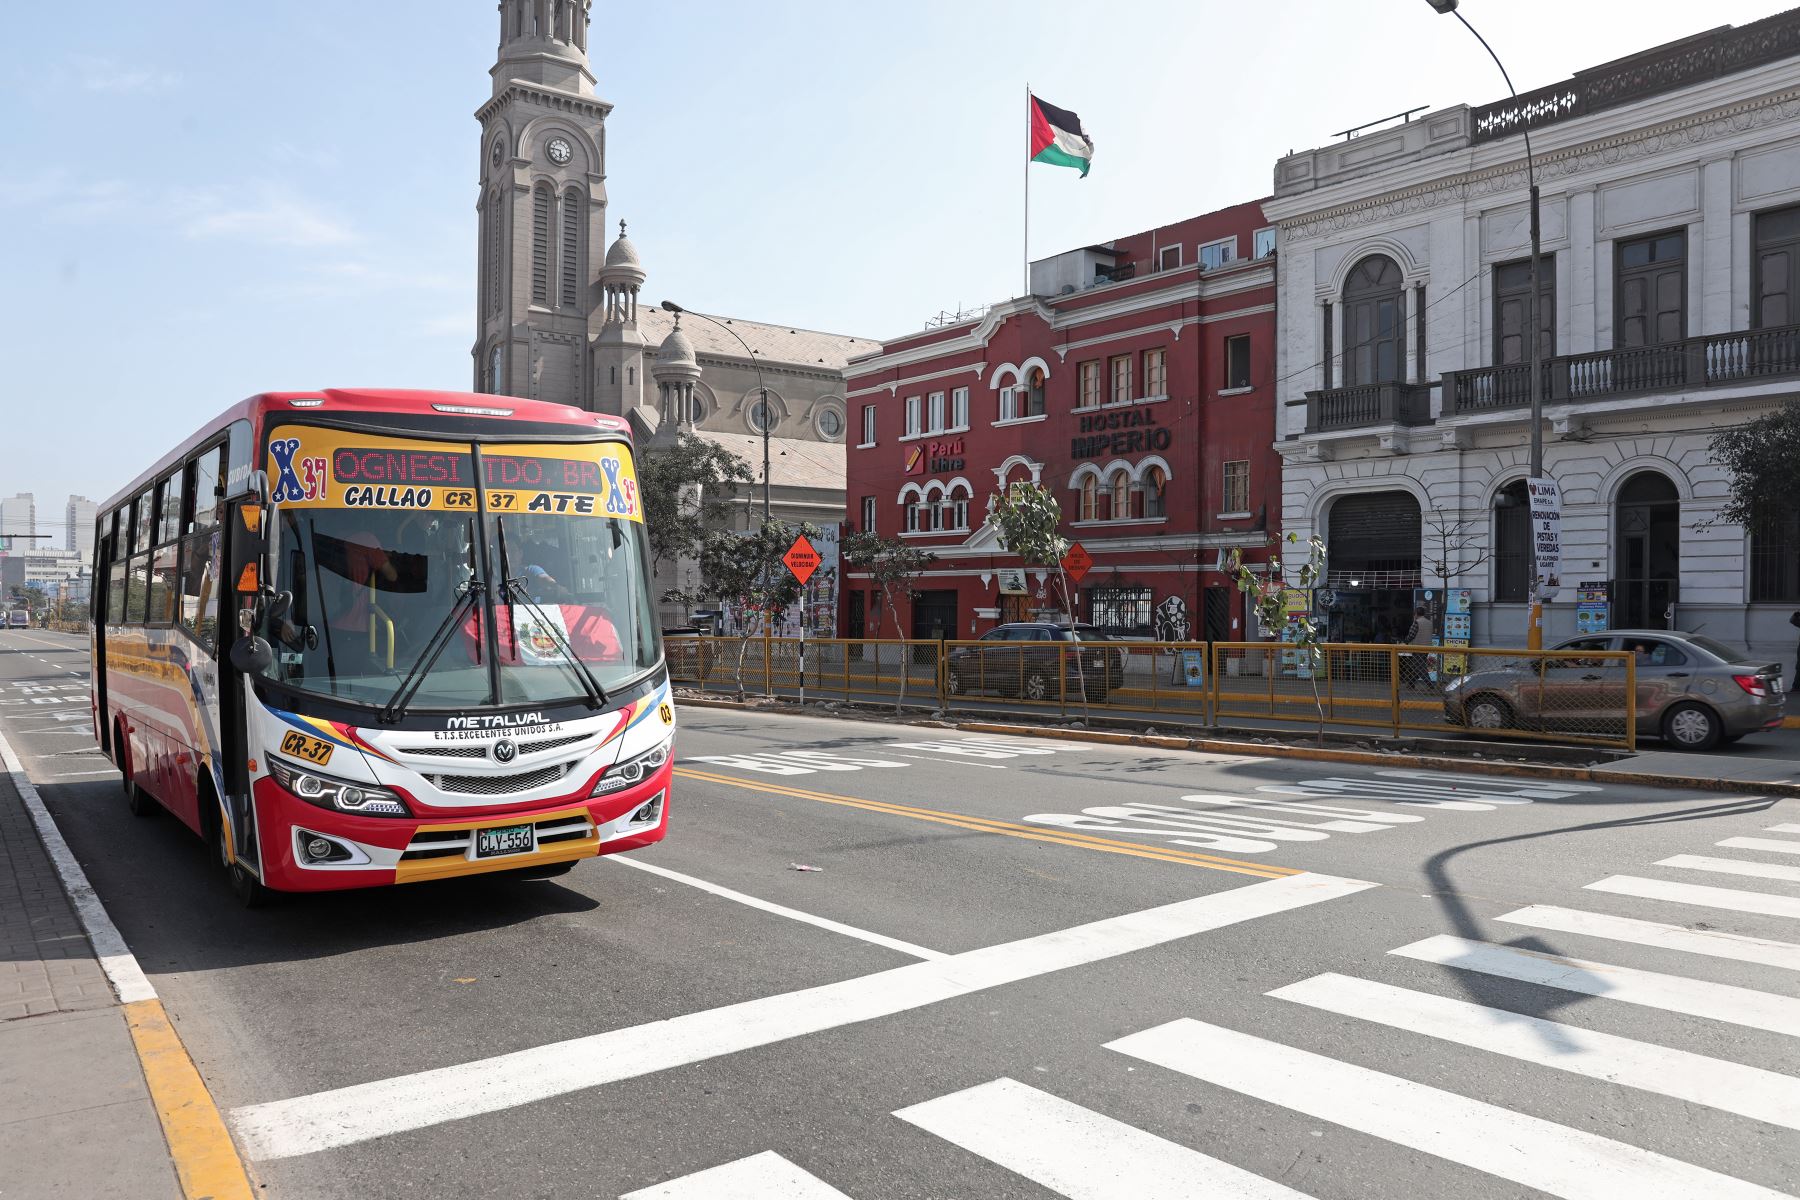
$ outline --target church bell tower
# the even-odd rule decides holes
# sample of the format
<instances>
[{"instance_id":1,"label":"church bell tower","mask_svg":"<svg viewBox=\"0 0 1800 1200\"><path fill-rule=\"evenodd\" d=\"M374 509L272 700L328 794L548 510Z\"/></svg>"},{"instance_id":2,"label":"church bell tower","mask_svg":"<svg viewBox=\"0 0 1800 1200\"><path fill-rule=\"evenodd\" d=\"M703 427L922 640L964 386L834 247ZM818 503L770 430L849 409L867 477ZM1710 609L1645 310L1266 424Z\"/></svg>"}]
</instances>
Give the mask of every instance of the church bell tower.
<instances>
[{"instance_id":1,"label":"church bell tower","mask_svg":"<svg viewBox=\"0 0 1800 1200\"><path fill-rule=\"evenodd\" d=\"M478 336L472 350L474 390L593 407L593 383L588 370L588 343L602 321L598 275L605 244L605 120L612 106L597 98L587 57L590 0L500 0L500 37L491 98L475 113L482 130L479 176Z\"/></svg>"}]
</instances>

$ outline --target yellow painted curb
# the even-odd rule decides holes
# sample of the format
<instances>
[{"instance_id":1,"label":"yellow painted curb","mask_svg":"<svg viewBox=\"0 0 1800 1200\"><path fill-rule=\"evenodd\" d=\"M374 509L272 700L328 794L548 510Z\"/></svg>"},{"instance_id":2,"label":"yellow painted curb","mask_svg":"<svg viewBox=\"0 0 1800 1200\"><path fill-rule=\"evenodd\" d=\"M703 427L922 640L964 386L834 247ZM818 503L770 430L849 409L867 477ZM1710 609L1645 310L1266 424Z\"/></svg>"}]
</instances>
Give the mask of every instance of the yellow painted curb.
<instances>
[{"instance_id":1,"label":"yellow painted curb","mask_svg":"<svg viewBox=\"0 0 1800 1200\"><path fill-rule=\"evenodd\" d=\"M222 1117L196 1067L158 999L125 1003L123 1009L186 1200L248 1200L256 1194Z\"/></svg>"}]
</instances>

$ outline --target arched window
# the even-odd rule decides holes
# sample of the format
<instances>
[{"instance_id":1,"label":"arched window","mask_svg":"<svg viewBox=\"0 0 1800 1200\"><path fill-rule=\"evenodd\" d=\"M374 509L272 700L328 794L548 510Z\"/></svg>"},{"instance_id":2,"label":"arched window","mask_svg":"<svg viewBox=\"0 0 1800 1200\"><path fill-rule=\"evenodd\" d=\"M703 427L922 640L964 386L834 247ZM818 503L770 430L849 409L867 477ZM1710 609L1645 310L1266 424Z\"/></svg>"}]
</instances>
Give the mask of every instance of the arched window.
<instances>
[{"instance_id":1,"label":"arched window","mask_svg":"<svg viewBox=\"0 0 1800 1200\"><path fill-rule=\"evenodd\" d=\"M1159 518L1167 516L1166 503L1167 474L1161 467L1152 465L1145 473L1142 484L1143 504L1143 515L1148 518Z\"/></svg>"},{"instance_id":2,"label":"arched window","mask_svg":"<svg viewBox=\"0 0 1800 1200\"><path fill-rule=\"evenodd\" d=\"M1122 520L1131 517L1130 502L1130 473L1123 468L1118 468L1112 475L1109 481L1110 502L1109 517L1114 520Z\"/></svg>"},{"instance_id":3,"label":"arched window","mask_svg":"<svg viewBox=\"0 0 1800 1200\"><path fill-rule=\"evenodd\" d=\"M1386 255L1371 255L1355 265L1347 279L1343 296L1344 318L1343 360L1345 384L1352 386L1399 381L1404 367L1403 275L1398 265Z\"/></svg>"},{"instance_id":4,"label":"arched window","mask_svg":"<svg viewBox=\"0 0 1800 1200\"><path fill-rule=\"evenodd\" d=\"M1531 565L1529 505L1525 480L1514 480L1495 493L1492 503L1492 601L1504 603L1524 603L1528 598Z\"/></svg>"},{"instance_id":5,"label":"arched window","mask_svg":"<svg viewBox=\"0 0 1800 1200\"><path fill-rule=\"evenodd\" d=\"M957 531L966 531L969 526L969 515L971 496L969 489L961 484L954 484L946 490L943 501L944 521L943 529Z\"/></svg>"},{"instance_id":6,"label":"arched window","mask_svg":"<svg viewBox=\"0 0 1800 1200\"><path fill-rule=\"evenodd\" d=\"M497 314L501 309L504 289L501 281L502 251L502 231L505 221L502 191L497 185L490 193L487 208L487 240L486 269L488 292L487 307L490 314Z\"/></svg>"},{"instance_id":7,"label":"arched window","mask_svg":"<svg viewBox=\"0 0 1800 1200\"><path fill-rule=\"evenodd\" d=\"M502 394L504 386L503 378L503 350L501 345L497 344L490 351L487 373L487 391L491 394Z\"/></svg>"},{"instance_id":8,"label":"arched window","mask_svg":"<svg viewBox=\"0 0 1800 1200\"><path fill-rule=\"evenodd\" d=\"M1081 485L1080 520L1091 521L1099 519L1098 512L1098 481L1097 476L1090 474L1083 479Z\"/></svg>"},{"instance_id":9,"label":"arched window","mask_svg":"<svg viewBox=\"0 0 1800 1200\"><path fill-rule=\"evenodd\" d=\"M554 204L553 195L548 185L540 184L533 191L531 303L548 307L551 302L550 288L551 268L551 232Z\"/></svg>"},{"instance_id":10,"label":"arched window","mask_svg":"<svg viewBox=\"0 0 1800 1200\"><path fill-rule=\"evenodd\" d=\"M579 189L571 188L565 193L562 209L561 305L566 308L579 309L581 302L581 287L585 278L584 233L586 210Z\"/></svg>"}]
</instances>

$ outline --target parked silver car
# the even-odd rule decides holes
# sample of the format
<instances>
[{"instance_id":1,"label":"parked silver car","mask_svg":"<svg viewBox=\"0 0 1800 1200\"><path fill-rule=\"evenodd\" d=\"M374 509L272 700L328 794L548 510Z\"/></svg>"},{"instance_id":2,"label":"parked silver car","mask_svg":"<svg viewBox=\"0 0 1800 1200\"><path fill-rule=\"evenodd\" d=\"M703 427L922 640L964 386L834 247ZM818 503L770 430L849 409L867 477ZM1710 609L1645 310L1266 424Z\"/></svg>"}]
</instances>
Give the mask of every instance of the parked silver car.
<instances>
[{"instance_id":1,"label":"parked silver car","mask_svg":"<svg viewBox=\"0 0 1800 1200\"><path fill-rule=\"evenodd\" d=\"M1752 659L1743 651L1702 635L1663 630L1613 630L1604 634L1571 639L1552 648L1563 651L1630 651L1636 654L1636 723L1639 737L1658 737L1682 750L1709 750L1748 734L1779 727L1786 709L1781 665ZM1447 722L1475 729L1548 729L1617 737L1624 704L1625 674L1617 660L1547 659L1542 668L1521 658L1453 679L1446 686L1444 709Z\"/></svg>"}]
</instances>

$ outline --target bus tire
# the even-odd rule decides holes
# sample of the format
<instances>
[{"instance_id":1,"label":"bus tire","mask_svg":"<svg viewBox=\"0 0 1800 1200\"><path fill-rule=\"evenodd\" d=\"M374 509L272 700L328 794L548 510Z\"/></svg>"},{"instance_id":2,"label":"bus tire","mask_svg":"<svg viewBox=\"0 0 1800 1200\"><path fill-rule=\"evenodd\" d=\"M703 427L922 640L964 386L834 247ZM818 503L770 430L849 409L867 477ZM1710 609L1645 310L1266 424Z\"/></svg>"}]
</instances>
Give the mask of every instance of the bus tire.
<instances>
[{"instance_id":1,"label":"bus tire","mask_svg":"<svg viewBox=\"0 0 1800 1200\"><path fill-rule=\"evenodd\" d=\"M223 821L217 799L213 794L210 782L203 782L200 791L204 811L208 814L205 820L208 847L226 874L227 883L240 906L246 909L260 908L268 902L273 894L248 869L227 854Z\"/></svg>"},{"instance_id":2,"label":"bus tire","mask_svg":"<svg viewBox=\"0 0 1800 1200\"><path fill-rule=\"evenodd\" d=\"M136 818L150 818L157 815L161 805L150 794L137 783L130 756L129 743L123 739L123 724L115 726L115 743L118 747L119 768L128 811Z\"/></svg>"}]
</instances>

